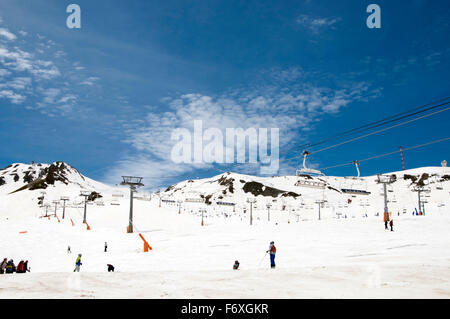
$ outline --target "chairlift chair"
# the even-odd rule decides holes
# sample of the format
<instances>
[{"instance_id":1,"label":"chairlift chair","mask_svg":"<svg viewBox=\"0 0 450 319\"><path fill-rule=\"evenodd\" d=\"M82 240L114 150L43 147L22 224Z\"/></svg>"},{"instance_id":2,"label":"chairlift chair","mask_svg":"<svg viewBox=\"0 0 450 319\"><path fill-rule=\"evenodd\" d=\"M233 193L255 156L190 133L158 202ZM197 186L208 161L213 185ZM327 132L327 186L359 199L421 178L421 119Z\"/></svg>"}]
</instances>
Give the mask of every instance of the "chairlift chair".
<instances>
[{"instance_id":1,"label":"chairlift chair","mask_svg":"<svg viewBox=\"0 0 450 319\"><path fill-rule=\"evenodd\" d=\"M305 150L303 152L303 168L299 170L296 170L296 175L298 176L302 174L309 174L323 176L325 175L319 170L317 170L309 168L306 167L306 161L307 157L310 153Z\"/></svg>"}]
</instances>

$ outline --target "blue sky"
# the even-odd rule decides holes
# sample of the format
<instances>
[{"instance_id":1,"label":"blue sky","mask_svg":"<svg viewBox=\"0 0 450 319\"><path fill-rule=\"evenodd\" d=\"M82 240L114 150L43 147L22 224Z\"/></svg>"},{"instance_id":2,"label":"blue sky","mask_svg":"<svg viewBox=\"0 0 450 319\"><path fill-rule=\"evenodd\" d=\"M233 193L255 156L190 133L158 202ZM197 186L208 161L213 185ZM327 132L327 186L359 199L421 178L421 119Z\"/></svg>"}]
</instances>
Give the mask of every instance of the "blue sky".
<instances>
[{"instance_id":1,"label":"blue sky","mask_svg":"<svg viewBox=\"0 0 450 319\"><path fill-rule=\"evenodd\" d=\"M144 175L144 183L150 188L165 186L183 179L212 176L230 170L251 174L259 174L256 166L198 165L177 164L170 161L171 132L178 127L192 128L194 119L203 120L209 128L246 127L280 128L280 174L294 174L301 161L284 160L300 153L299 145L449 96L450 14L449 1L347 1L164 1L6 0L0 2L0 167L15 162L41 162L66 161L91 178L110 183L119 183L122 175ZM312 156L309 160L313 167L326 167L397 150L399 146L408 147L447 137L450 111ZM406 167L437 166L444 159L450 160L449 143L444 142L405 153ZM361 166L362 175L400 170L399 155L364 162ZM66 8L71 2L81 6L82 29L68 29ZM381 6L382 29L368 29L366 8L371 2ZM331 175L355 175L355 167L348 166L326 171Z\"/></svg>"}]
</instances>

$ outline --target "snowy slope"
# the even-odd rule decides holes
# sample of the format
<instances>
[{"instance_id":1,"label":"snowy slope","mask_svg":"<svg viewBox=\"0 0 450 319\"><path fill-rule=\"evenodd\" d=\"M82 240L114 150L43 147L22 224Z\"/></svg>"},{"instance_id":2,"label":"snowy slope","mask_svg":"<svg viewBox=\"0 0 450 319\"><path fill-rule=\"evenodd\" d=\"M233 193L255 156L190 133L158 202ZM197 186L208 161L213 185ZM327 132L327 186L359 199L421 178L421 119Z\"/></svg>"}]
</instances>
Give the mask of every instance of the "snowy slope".
<instances>
[{"instance_id":1,"label":"snowy slope","mask_svg":"<svg viewBox=\"0 0 450 319\"><path fill-rule=\"evenodd\" d=\"M381 213L384 203L375 176L359 179L328 176L305 178L309 181L325 183L325 188L314 188L296 185L300 178L294 176L265 178L229 173L206 179L180 182L158 196L139 191L135 195L133 220L135 233L125 232L129 222L129 189L101 184L82 175L66 163L41 164L33 175L34 181L38 180L42 167L46 187L32 190L24 178L31 165L14 164L0 172L6 182L0 188L0 258L29 259L32 273L0 276L0 298L216 298L361 298L448 298L450 294L450 238L448 231L450 225L448 168L428 167L393 173L398 180L389 187L389 204L394 216L394 232L384 230ZM430 189L426 216L412 216L411 212L417 205L417 193L410 191L420 180L426 172L428 179L422 178ZM46 212L45 204L58 200L62 196L70 197L63 221L61 205L57 206L57 217L42 218ZM95 191L102 195L87 205L87 219L90 229L83 222L83 198L79 196L81 190ZM271 271L265 252L271 239L277 244L277 268ZM77 252L83 254L82 273L72 273ZM342 188L367 190L371 195L342 194ZM249 197L257 200L253 213L253 225L249 226ZM153 249L145 254L139 233L145 237ZM317 199L326 199L319 222ZM116 274L105 273L108 262L116 266ZM230 268L236 258L242 265L238 273ZM209 195L209 204L191 201ZM218 205L217 201L236 203L236 206ZM55 181L47 175L52 164ZM266 202L272 203L269 220ZM108 242L108 253L103 252L104 242ZM42 206L37 202L45 191ZM48 214L54 213L54 206L49 206ZM73 253L66 253L69 244Z\"/></svg>"}]
</instances>

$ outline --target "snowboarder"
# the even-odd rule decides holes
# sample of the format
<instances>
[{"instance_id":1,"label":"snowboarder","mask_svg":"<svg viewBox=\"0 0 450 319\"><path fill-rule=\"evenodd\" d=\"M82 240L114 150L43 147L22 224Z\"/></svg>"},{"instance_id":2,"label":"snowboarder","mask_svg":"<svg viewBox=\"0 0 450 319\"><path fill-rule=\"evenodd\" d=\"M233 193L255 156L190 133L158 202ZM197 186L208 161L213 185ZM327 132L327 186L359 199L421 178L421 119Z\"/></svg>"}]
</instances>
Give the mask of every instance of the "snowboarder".
<instances>
[{"instance_id":1,"label":"snowboarder","mask_svg":"<svg viewBox=\"0 0 450 319\"><path fill-rule=\"evenodd\" d=\"M81 256L83 255L79 254L78 255L78 256L76 260L76 264L75 262L76 268L75 266L74 273L75 271L78 272L80 271L80 266L82 265L81 260Z\"/></svg>"},{"instance_id":2,"label":"snowboarder","mask_svg":"<svg viewBox=\"0 0 450 319\"><path fill-rule=\"evenodd\" d=\"M114 266L110 264L107 264L108 268L108 272L114 272Z\"/></svg>"},{"instance_id":3,"label":"snowboarder","mask_svg":"<svg viewBox=\"0 0 450 319\"><path fill-rule=\"evenodd\" d=\"M388 230L388 220L385 220L385 230Z\"/></svg>"},{"instance_id":4,"label":"snowboarder","mask_svg":"<svg viewBox=\"0 0 450 319\"><path fill-rule=\"evenodd\" d=\"M107 242L105 242L104 251L105 252L107 252Z\"/></svg>"},{"instance_id":5,"label":"snowboarder","mask_svg":"<svg viewBox=\"0 0 450 319\"><path fill-rule=\"evenodd\" d=\"M12 259L10 260L9 260L7 264L5 273L13 273L17 270L16 269L15 265Z\"/></svg>"},{"instance_id":6,"label":"snowboarder","mask_svg":"<svg viewBox=\"0 0 450 319\"><path fill-rule=\"evenodd\" d=\"M4 258L4 259L0 265L0 274L4 274L6 269L7 264L8 262L7 263L7 258Z\"/></svg>"},{"instance_id":7,"label":"snowboarder","mask_svg":"<svg viewBox=\"0 0 450 319\"><path fill-rule=\"evenodd\" d=\"M389 224L391 229L392 232L393 230L393 220L391 220Z\"/></svg>"},{"instance_id":8,"label":"snowboarder","mask_svg":"<svg viewBox=\"0 0 450 319\"><path fill-rule=\"evenodd\" d=\"M273 241L271 242L270 243L269 250L266 251L266 253L270 253L270 258L271 268L275 268L275 260L276 248Z\"/></svg>"},{"instance_id":9,"label":"snowboarder","mask_svg":"<svg viewBox=\"0 0 450 319\"><path fill-rule=\"evenodd\" d=\"M17 273L24 273L24 262L22 259L17 266L16 274Z\"/></svg>"},{"instance_id":10,"label":"snowboarder","mask_svg":"<svg viewBox=\"0 0 450 319\"><path fill-rule=\"evenodd\" d=\"M238 270L240 263L236 260L233 266L234 271L235 270Z\"/></svg>"}]
</instances>

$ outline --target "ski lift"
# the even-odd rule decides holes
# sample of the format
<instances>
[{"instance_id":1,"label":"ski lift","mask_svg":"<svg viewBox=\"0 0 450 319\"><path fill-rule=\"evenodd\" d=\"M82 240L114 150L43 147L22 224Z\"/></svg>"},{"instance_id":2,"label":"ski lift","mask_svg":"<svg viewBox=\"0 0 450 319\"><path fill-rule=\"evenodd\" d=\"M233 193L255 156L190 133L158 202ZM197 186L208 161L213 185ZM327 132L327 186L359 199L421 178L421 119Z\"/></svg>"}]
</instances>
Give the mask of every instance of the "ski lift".
<instances>
[{"instance_id":1,"label":"ski lift","mask_svg":"<svg viewBox=\"0 0 450 319\"><path fill-rule=\"evenodd\" d=\"M360 176L359 163L359 162L360 161L356 160L352 162L355 166L357 170L357 178L361 177Z\"/></svg>"},{"instance_id":2,"label":"ski lift","mask_svg":"<svg viewBox=\"0 0 450 319\"><path fill-rule=\"evenodd\" d=\"M296 171L296 175L298 176L302 174L309 174L323 176L325 175L320 171L319 170L311 169L306 167L306 161L308 154L310 153L305 150L304 152L303 150L303 168L299 170Z\"/></svg>"}]
</instances>

